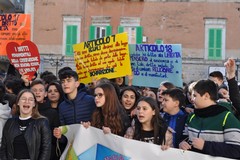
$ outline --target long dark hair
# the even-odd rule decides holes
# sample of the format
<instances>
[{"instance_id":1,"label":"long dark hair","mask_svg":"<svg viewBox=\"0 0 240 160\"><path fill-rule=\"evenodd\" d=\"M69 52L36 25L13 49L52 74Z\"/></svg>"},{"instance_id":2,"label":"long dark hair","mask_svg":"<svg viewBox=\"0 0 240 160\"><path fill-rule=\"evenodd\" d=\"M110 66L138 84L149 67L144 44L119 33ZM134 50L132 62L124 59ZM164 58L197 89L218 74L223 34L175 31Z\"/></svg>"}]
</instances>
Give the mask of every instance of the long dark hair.
<instances>
[{"instance_id":1,"label":"long dark hair","mask_svg":"<svg viewBox=\"0 0 240 160\"><path fill-rule=\"evenodd\" d=\"M135 95L135 102L132 108L130 109L131 111L135 109L139 98L140 98L140 95L137 91L133 86L129 86L125 87L121 90L119 100L120 98L120 102L122 102L122 98L124 94L125 91L132 91Z\"/></svg>"},{"instance_id":2,"label":"long dark hair","mask_svg":"<svg viewBox=\"0 0 240 160\"><path fill-rule=\"evenodd\" d=\"M60 95L60 97L58 101L58 106L64 99L64 94L61 84L60 86L60 82L56 81L53 81L49 83L46 89L47 93L49 88L49 87L53 85L54 86L55 86L58 91Z\"/></svg>"},{"instance_id":3,"label":"long dark hair","mask_svg":"<svg viewBox=\"0 0 240 160\"><path fill-rule=\"evenodd\" d=\"M92 126L99 128L102 128L102 126L108 127L110 128L112 133L117 134L121 134L123 129L123 124L121 118L121 114L122 114L121 110L123 110L120 103L118 99L118 97L114 88L111 83L104 83L97 85L95 89L98 88L104 89L103 90L105 98L105 104L101 107L97 107L92 116Z\"/></svg>"},{"instance_id":4,"label":"long dark hair","mask_svg":"<svg viewBox=\"0 0 240 160\"><path fill-rule=\"evenodd\" d=\"M155 110L155 116L154 114L151 121L152 127L153 125L154 139L154 144L156 144L160 145L164 143L165 143L165 134L167 130L167 125L163 118L160 115L159 108L157 104L156 100L150 97L141 97L138 101L138 103L142 101L143 101L149 104L152 109ZM139 140L141 139L142 124L140 123L138 119L136 119L135 126L134 139Z\"/></svg>"}]
</instances>

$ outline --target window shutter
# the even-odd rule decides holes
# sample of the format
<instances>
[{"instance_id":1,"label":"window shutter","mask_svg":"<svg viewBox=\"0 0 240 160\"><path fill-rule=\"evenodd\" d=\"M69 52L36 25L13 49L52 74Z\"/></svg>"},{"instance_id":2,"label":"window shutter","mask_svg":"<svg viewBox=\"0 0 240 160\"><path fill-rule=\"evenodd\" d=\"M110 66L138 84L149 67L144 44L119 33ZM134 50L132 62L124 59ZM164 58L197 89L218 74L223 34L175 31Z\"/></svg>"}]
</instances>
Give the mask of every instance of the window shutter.
<instances>
[{"instance_id":1,"label":"window shutter","mask_svg":"<svg viewBox=\"0 0 240 160\"><path fill-rule=\"evenodd\" d=\"M112 26L106 26L106 36L108 36L112 35Z\"/></svg>"},{"instance_id":2,"label":"window shutter","mask_svg":"<svg viewBox=\"0 0 240 160\"><path fill-rule=\"evenodd\" d=\"M214 57L214 29L209 29L209 33L208 48L208 55L209 59L215 58Z\"/></svg>"},{"instance_id":3,"label":"window shutter","mask_svg":"<svg viewBox=\"0 0 240 160\"><path fill-rule=\"evenodd\" d=\"M91 25L89 29L89 40L94 40L95 38L95 26Z\"/></svg>"},{"instance_id":4,"label":"window shutter","mask_svg":"<svg viewBox=\"0 0 240 160\"><path fill-rule=\"evenodd\" d=\"M211 28L210 30L209 28L209 36L208 57L210 59L214 59L216 60L221 59L222 53L222 29Z\"/></svg>"},{"instance_id":5,"label":"window shutter","mask_svg":"<svg viewBox=\"0 0 240 160\"><path fill-rule=\"evenodd\" d=\"M73 25L69 25L67 26L66 39L66 48L65 52L67 56L72 56L73 54L73 50L72 45L77 43L77 26Z\"/></svg>"},{"instance_id":6,"label":"window shutter","mask_svg":"<svg viewBox=\"0 0 240 160\"><path fill-rule=\"evenodd\" d=\"M217 59L221 58L222 46L222 29L217 29L216 32L216 58L219 58Z\"/></svg>"},{"instance_id":7,"label":"window shutter","mask_svg":"<svg viewBox=\"0 0 240 160\"><path fill-rule=\"evenodd\" d=\"M118 33L123 33L124 31L124 27L122 26L118 26Z\"/></svg>"},{"instance_id":8,"label":"window shutter","mask_svg":"<svg viewBox=\"0 0 240 160\"><path fill-rule=\"evenodd\" d=\"M138 26L137 28L136 26L136 34L137 32L136 37L137 35L136 40L136 44L141 44L142 43L143 31L143 27L142 26Z\"/></svg>"},{"instance_id":9,"label":"window shutter","mask_svg":"<svg viewBox=\"0 0 240 160\"><path fill-rule=\"evenodd\" d=\"M154 42L157 44L163 44L163 40L162 39L158 39Z\"/></svg>"}]
</instances>

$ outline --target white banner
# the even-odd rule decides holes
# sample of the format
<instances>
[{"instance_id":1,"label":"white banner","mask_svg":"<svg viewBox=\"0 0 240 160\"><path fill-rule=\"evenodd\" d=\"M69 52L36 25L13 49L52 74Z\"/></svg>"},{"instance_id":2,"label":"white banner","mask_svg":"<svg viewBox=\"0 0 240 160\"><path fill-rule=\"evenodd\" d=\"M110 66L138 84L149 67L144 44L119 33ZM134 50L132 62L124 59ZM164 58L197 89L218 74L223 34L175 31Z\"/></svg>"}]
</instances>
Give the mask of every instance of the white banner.
<instances>
[{"instance_id":1,"label":"white banner","mask_svg":"<svg viewBox=\"0 0 240 160\"><path fill-rule=\"evenodd\" d=\"M171 148L165 151L161 150L160 146L144 142L128 139L112 134L104 134L102 130L93 127L85 128L79 124L73 124L75 125L70 125L62 127L62 131L68 139L68 144L60 160L70 160L68 159L75 160L174 160L227 160L227 158L218 157L214 157L210 156L189 151L185 151L178 149Z\"/></svg>"}]
</instances>

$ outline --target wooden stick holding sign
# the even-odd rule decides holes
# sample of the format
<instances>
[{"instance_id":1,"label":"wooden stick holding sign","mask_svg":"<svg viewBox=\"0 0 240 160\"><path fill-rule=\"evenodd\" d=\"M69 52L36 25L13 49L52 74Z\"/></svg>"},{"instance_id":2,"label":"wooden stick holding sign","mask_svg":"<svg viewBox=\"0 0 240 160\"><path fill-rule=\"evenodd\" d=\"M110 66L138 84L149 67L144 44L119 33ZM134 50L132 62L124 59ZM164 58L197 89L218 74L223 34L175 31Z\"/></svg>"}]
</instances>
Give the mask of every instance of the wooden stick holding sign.
<instances>
[{"instance_id":1,"label":"wooden stick holding sign","mask_svg":"<svg viewBox=\"0 0 240 160\"><path fill-rule=\"evenodd\" d=\"M13 42L8 43L6 47L7 53L8 58L10 62L19 72L22 75L28 76L28 80L30 81L31 80L38 69L40 64L40 58L38 49L36 45L32 42L28 40L25 40L21 45L17 44L19 43Z\"/></svg>"}]
</instances>

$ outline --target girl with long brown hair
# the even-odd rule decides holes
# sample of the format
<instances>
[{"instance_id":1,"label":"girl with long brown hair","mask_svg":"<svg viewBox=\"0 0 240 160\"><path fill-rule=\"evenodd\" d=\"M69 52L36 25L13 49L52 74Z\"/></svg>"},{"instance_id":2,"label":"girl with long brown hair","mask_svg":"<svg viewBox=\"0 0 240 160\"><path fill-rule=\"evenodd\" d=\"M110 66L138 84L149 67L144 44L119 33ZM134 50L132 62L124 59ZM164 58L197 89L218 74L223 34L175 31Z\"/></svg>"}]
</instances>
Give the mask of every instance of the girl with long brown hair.
<instances>
[{"instance_id":1,"label":"girl with long brown hair","mask_svg":"<svg viewBox=\"0 0 240 160\"><path fill-rule=\"evenodd\" d=\"M110 132L118 135L123 136L127 128L129 127L130 123L127 115L120 103L118 97L114 88L112 84L108 83L102 83L104 84L100 84L95 88L94 92L95 102L97 107L92 116L92 123L91 121L92 126L102 129L103 129L104 133L108 133Z\"/></svg>"}]
</instances>

